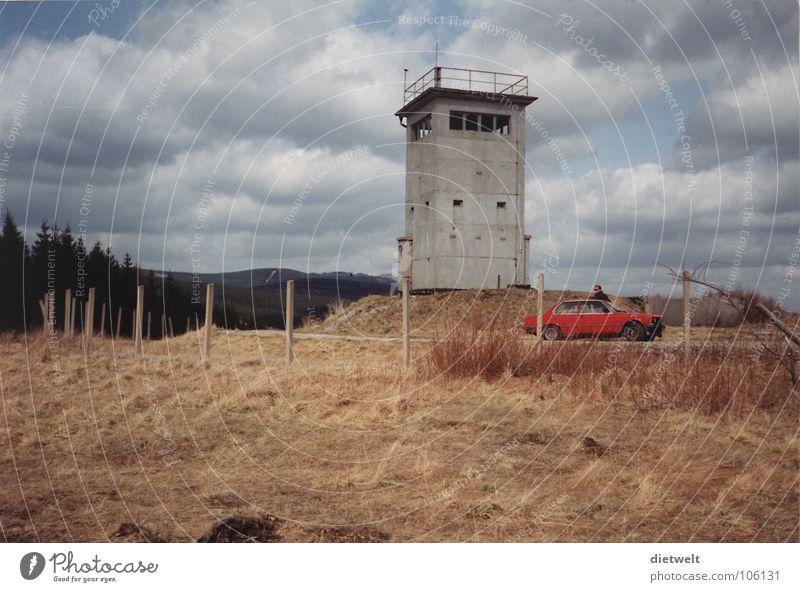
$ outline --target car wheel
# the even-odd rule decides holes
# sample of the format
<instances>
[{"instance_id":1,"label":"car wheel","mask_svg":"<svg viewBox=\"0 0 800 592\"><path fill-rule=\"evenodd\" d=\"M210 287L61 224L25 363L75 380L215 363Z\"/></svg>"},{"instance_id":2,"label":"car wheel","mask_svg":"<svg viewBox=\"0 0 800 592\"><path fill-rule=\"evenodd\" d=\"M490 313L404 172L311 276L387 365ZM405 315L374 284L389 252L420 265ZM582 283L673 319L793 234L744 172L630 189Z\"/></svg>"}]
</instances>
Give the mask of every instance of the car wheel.
<instances>
[{"instance_id":1,"label":"car wheel","mask_svg":"<svg viewBox=\"0 0 800 592\"><path fill-rule=\"evenodd\" d=\"M543 330L543 336L544 340L551 341L557 340L561 338L561 333L559 327L556 325L547 325Z\"/></svg>"},{"instance_id":2,"label":"car wheel","mask_svg":"<svg viewBox=\"0 0 800 592\"><path fill-rule=\"evenodd\" d=\"M623 328L621 336L627 341L638 341L642 339L645 333L645 328L640 324L642 323L634 322L629 323Z\"/></svg>"}]
</instances>

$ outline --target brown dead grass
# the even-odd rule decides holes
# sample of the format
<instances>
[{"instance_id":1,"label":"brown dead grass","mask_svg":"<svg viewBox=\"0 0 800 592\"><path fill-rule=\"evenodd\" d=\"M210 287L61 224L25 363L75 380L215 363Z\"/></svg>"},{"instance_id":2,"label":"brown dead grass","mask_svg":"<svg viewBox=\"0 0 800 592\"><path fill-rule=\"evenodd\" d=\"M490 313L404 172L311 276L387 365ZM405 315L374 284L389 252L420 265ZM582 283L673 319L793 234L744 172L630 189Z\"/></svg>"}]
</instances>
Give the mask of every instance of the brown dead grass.
<instances>
[{"instance_id":1,"label":"brown dead grass","mask_svg":"<svg viewBox=\"0 0 800 592\"><path fill-rule=\"evenodd\" d=\"M553 369L524 376L499 375L491 380L458 377L426 379L402 370L398 343L336 339L296 341L297 364L284 368L282 338L217 332L211 363L200 363L197 332L167 342L147 343L145 362L132 358L130 341L95 340L87 353L77 340L48 349L41 334L0 338L1 442L0 530L5 541L120 541L115 532L147 532L146 540L196 541L217 522L233 516L273 516L281 521L280 540L503 541L797 541L798 412L792 404L765 407L745 398L734 413L698 413L694 406L642 405L633 398L626 367L611 367L584 384L579 371ZM659 362L658 352L635 365L640 371ZM602 456L585 444L587 435L603 449ZM428 344L414 344L415 356L425 356Z\"/></svg>"},{"instance_id":2,"label":"brown dead grass","mask_svg":"<svg viewBox=\"0 0 800 592\"><path fill-rule=\"evenodd\" d=\"M471 378L496 379L510 373L516 373L531 356L533 346L529 340L524 340L518 328L501 325L496 319L474 316L469 324L461 323L450 330L444 338L435 340L420 365L421 372L427 379L440 377L453 378Z\"/></svg>"},{"instance_id":3,"label":"brown dead grass","mask_svg":"<svg viewBox=\"0 0 800 592\"><path fill-rule=\"evenodd\" d=\"M432 337L445 334L454 328L471 325L473 317L510 327L520 327L526 315L536 314L536 291L514 288L510 289L467 290L429 294L411 295L410 313L414 337ZM400 296L380 296L374 295L359 300L346 307L335 310L315 331L342 334L381 336L402 334L402 312ZM544 298L545 310L562 299L587 297L587 293L567 291L546 291ZM618 299L618 304L629 309L631 305L627 299Z\"/></svg>"},{"instance_id":4,"label":"brown dead grass","mask_svg":"<svg viewBox=\"0 0 800 592\"><path fill-rule=\"evenodd\" d=\"M495 322L475 317L469 327L462 325L453 329L444 338L435 340L417 367L426 379L479 378L493 381L503 377L530 377L539 380L557 375L567 377L576 390L605 397L609 393L629 399L639 410L678 408L708 414L731 414L741 417L755 408L772 410L797 405L798 394L794 391L787 363L791 353L777 341L771 347L772 351L784 353L782 358L747 347L702 343L691 348L687 365L682 346L666 346L649 344L587 340L557 343L539 342Z\"/></svg>"}]
</instances>

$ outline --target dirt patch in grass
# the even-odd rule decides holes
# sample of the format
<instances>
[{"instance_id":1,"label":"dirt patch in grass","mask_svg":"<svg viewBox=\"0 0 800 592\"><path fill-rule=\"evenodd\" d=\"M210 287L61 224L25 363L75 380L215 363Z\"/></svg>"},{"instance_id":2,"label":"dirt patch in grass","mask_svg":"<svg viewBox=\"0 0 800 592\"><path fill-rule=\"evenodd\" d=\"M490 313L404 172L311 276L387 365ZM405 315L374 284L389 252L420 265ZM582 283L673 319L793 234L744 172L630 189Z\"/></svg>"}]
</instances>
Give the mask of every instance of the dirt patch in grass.
<instances>
[{"instance_id":1,"label":"dirt patch in grass","mask_svg":"<svg viewBox=\"0 0 800 592\"><path fill-rule=\"evenodd\" d=\"M277 542L283 539L278 532L283 521L274 516L268 515L261 516L234 516L218 521L198 539L198 543L226 543L249 542Z\"/></svg>"},{"instance_id":2,"label":"dirt patch in grass","mask_svg":"<svg viewBox=\"0 0 800 592\"><path fill-rule=\"evenodd\" d=\"M168 540L154 533L147 528L133 523L123 523L112 535L113 538L121 542L149 542L153 543L168 542Z\"/></svg>"},{"instance_id":3,"label":"dirt patch in grass","mask_svg":"<svg viewBox=\"0 0 800 592\"><path fill-rule=\"evenodd\" d=\"M364 527L351 528L343 527L322 527L320 528L308 529L307 542L320 542L335 543L339 542L352 543L377 543L390 541L391 537L388 533Z\"/></svg>"}]
</instances>

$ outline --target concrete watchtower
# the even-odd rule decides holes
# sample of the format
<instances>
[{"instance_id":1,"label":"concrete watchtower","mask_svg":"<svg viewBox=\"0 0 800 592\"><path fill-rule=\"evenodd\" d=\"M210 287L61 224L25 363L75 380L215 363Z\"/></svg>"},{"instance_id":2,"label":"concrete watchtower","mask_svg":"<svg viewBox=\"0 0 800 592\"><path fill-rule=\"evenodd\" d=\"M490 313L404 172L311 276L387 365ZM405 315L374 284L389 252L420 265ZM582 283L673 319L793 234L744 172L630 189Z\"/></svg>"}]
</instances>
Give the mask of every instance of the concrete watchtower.
<instances>
[{"instance_id":1,"label":"concrete watchtower","mask_svg":"<svg viewBox=\"0 0 800 592\"><path fill-rule=\"evenodd\" d=\"M416 291L503 287L528 284L529 236L524 233L525 129L524 111L537 97L528 96L527 77L493 72L435 67L404 89L404 106L396 114L407 131L406 158L406 202L404 243L412 242L411 290Z\"/></svg>"}]
</instances>

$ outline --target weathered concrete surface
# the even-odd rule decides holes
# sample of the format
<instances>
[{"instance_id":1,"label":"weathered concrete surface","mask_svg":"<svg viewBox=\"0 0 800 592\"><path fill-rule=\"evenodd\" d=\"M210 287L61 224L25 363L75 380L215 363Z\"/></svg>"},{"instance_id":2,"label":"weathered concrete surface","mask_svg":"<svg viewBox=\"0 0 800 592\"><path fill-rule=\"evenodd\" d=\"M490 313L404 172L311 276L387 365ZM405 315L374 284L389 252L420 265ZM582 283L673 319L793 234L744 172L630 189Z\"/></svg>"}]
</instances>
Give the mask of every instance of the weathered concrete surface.
<instances>
[{"instance_id":1,"label":"weathered concrete surface","mask_svg":"<svg viewBox=\"0 0 800 592\"><path fill-rule=\"evenodd\" d=\"M414 102L415 112L407 115L406 234L413 238L412 290L440 289L495 288L529 283L527 242L524 229L525 139L524 110L533 97L475 94L466 97L448 93L446 89L437 89L424 100ZM480 131L449 130L450 111L510 116L509 134ZM414 124L431 115L431 132L423 138L414 139Z\"/></svg>"}]
</instances>

